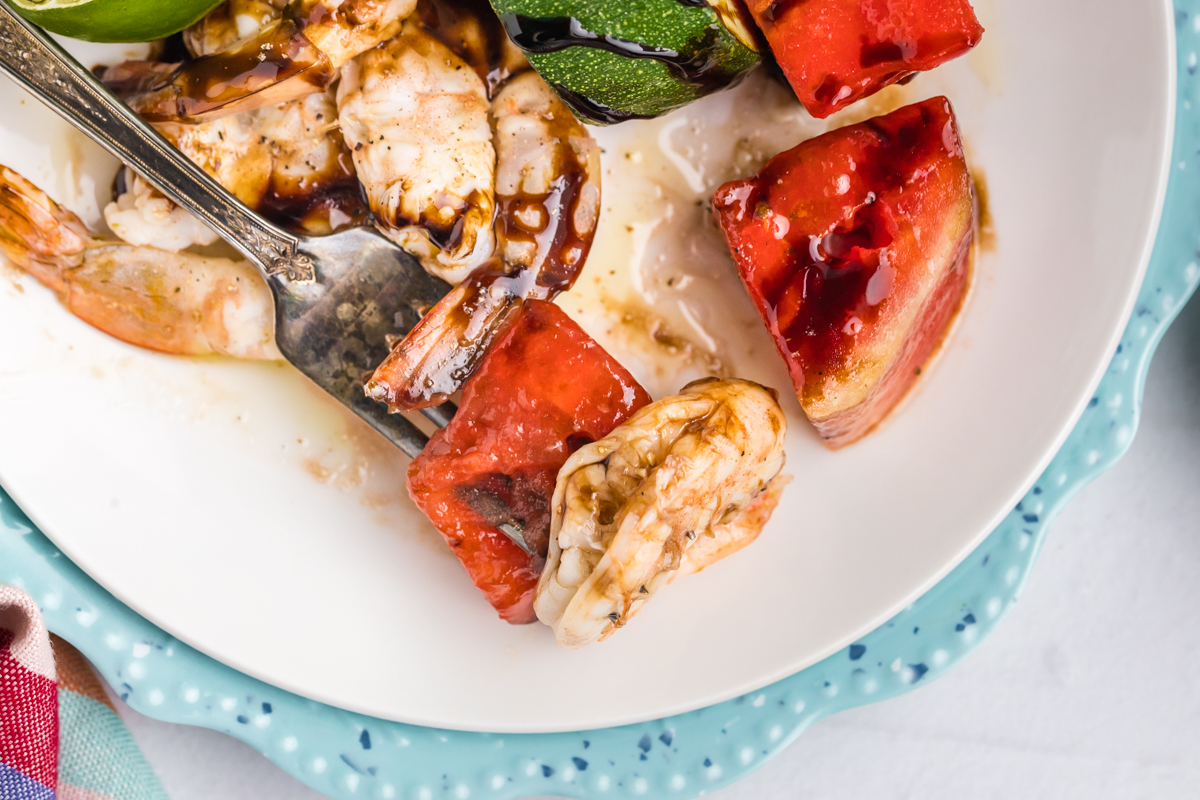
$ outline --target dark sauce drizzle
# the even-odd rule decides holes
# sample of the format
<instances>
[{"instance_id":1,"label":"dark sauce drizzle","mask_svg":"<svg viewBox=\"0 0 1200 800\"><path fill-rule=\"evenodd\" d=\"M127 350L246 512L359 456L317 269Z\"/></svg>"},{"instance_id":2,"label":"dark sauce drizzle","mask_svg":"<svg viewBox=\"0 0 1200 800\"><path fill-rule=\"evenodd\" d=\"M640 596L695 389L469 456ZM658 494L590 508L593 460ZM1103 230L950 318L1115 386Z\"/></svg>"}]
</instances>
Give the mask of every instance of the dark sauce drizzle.
<instances>
[{"instance_id":1,"label":"dark sauce drizzle","mask_svg":"<svg viewBox=\"0 0 1200 800\"><path fill-rule=\"evenodd\" d=\"M889 249L899 228L889 204L877 198L876 192L907 186L923 165L933 161L939 151L959 144L926 132L942 121L924 104L861 124L875 135L875 143L856 161L866 186L874 187L851 217L824 235L811 235L793 243L790 268L783 280L763 288L764 296L775 310L777 327L792 349L810 363L827 363L834 354L841 352L863 327L875 322L891 293L895 270L889 263ZM761 198L775 176L765 173L753 192L750 206L760 215L772 213Z\"/></svg>"},{"instance_id":2,"label":"dark sauce drizzle","mask_svg":"<svg viewBox=\"0 0 1200 800\"><path fill-rule=\"evenodd\" d=\"M579 117L604 124L614 124L633 119L651 119L654 115L641 114L634 112L615 109L599 101L576 92L560 83L556 83L552 87L567 106Z\"/></svg>"},{"instance_id":3,"label":"dark sauce drizzle","mask_svg":"<svg viewBox=\"0 0 1200 800\"><path fill-rule=\"evenodd\" d=\"M366 225L369 220L369 210L361 184L354 173L342 173L306 187L298 193L286 191L272 185L255 209L266 219L287 229L300 233L322 235L348 227ZM342 219L334 219L336 213Z\"/></svg>"},{"instance_id":4,"label":"dark sauce drizzle","mask_svg":"<svg viewBox=\"0 0 1200 800\"><path fill-rule=\"evenodd\" d=\"M774 23L791 4L788 0L773 0L762 12L762 16L766 21Z\"/></svg>"},{"instance_id":5,"label":"dark sauce drizzle","mask_svg":"<svg viewBox=\"0 0 1200 800\"><path fill-rule=\"evenodd\" d=\"M121 64L107 71L105 76L114 90L126 95L144 118L151 122L194 121L216 110L229 107L289 78L299 78L322 90L336 77L326 56L305 37L300 22L286 17L265 28L253 38L230 50L187 61L177 65L157 64L140 69L141 75L131 74Z\"/></svg>"},{"instance_id":6,"label":"dark sauce drizzle","mask_svg":"<svg viewBox=\"0 0 1200 800\"><path fill-rule=\"evenodd\" d=\"M574 218L588 174L568 142L568 131L557 131L562 170L545 195L522 194L497 197L499 208L495 225L501 253L509 241L535 245L536 254L529 265L507 263L497 257L476 269L429 313L379 368L374 381L386 387L390 404L411 410L440 404L463 385L510 323L526 298L549 300L572 287L585 263L594 230L582 236L575 229ZM541 225L533 231L520 223L520 211L539 208ZM463 332L471 328L478 334L460 337L446 336L449 331Z\"/></svg>"},{"instance_id":7,"label":"dark sauce drizzle","mask_svg":"<svg viewBox=\"0 0 1200 800\"><path fill-rule=\"evenodd\" d=\"M490 99L508 79L527 65L518 52L513 59L513 50L498 16L487 0L419 0L416 15L425 30L444 44L470 65L484 82Z\"/></svg>"}]
</instances>

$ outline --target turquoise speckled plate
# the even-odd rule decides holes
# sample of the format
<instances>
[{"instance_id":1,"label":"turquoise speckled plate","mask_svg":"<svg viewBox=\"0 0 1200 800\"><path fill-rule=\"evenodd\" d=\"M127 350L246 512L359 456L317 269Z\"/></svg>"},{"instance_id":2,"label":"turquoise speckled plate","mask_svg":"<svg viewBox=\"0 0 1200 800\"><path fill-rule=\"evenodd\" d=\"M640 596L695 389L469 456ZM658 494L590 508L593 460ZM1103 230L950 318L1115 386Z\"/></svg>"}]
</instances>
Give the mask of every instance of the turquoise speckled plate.
<instances>
[{"instance_id":1,"label":"turquoise speckled plate","mask_svg":"<svg viewBox=\"0 0 1200 800\"><path fill-rule=\"evenodd\" d=\"M1200 183L1186 179L1200 145L1196 71L1200 31L1200 0L1179 0L1176 23L1180 70L1174 168L1153 257L1133 314L1099 389L1063 447L1027 495L971 556L909 608L841 652L767 688L702 710L641 724L575 733L508 735L454 732L383 721L314 703L245 676L180 643L129 610L74 566L0 492L0 580L27 589L42 606L50 628L79 646L133 707L156 718L224 730L257 748L304 782L334 797L509 798L541 792L582 797L619 796L690 797L733 781L777 752L815 720L844 709L912 690L948 669L989 635L1021 590L1052 519L1077 490L1113 463L1127 448L1135 431L1142 384L1154 347L1179 308L1200 282L1199 249Z\"/></svg>"}]
</instances>

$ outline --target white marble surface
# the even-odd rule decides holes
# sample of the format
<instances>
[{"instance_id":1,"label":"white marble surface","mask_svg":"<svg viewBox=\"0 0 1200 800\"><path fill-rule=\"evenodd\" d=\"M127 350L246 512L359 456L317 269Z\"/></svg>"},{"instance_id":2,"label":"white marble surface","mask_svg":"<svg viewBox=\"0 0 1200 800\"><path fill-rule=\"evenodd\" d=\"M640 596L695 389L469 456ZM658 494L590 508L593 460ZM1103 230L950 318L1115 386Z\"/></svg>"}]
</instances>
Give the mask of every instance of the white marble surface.
<instances>
[{"instance_id":1,"label":"white marble surface","mask_svg":"<svg viewBox=\"0 0 1200 800\"><path fill-rule=\"evenodd\" d=\"M1024 596L998 631L967 661L940 680L900 698L847 712L819 723L771 763L747 779L714 795L724 800L773 798L982 800L994 798L1105 800L1195 798L1200 790L1200 522L1200 302L1191 302L1164 342L1151 369L1141 429L1127 457L1075 499L1053 528ZM251 749L221 734L154 722L123 707L122 712L174 800L316 800L322 796L296 782Z\"/></svg>"}]
</instances>

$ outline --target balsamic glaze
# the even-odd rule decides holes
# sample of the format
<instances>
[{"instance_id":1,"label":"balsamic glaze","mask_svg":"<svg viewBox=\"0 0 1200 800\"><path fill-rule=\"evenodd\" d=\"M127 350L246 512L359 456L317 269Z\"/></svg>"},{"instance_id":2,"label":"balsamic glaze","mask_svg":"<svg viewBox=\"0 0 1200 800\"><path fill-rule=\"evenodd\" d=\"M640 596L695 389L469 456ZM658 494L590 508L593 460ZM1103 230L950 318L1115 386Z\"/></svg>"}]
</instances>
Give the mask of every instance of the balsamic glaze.
<instances>
[{"instance_id":1,"label":"balsamic glaze","mask_svg":"<svg viewBox=\"0 0 1200 800\"><path fill-rule=\"evenodd\" d=\"M369 209L360 183L355 175L344 173L308 186L298 192L283 191L274 185L266 192L255 210L268 220L289 230L315 235L324 235L347 227L366 225L369 218Z\"/></svg>"},{"instance_id":2,"label":"balsamic glaze","mask_svg":"<svg viewBox=\"0 0 1200 800\"><path fill-rule=\"evenodd\" d=\"M595 230L580 235L573 223L587 177L586 167L568 144L571 130L578 127L574 120L563 119L554 133L559 143L560 173L546 194L498 195L495 227L500 254L510 242L534 244L534 255L529 264L509 263L497 257L477 268L429 312L376 371L373 382L386 388L389 404L410 410L439 404L456 391L477 368L496 340L505 332L526 299L550 300L573 285L584 265ZM534 216L540 221L536 229L527 228L520 220ZM538 215L522 214L532 207L538 208Z\"/></svg>"},{"instance_id":3,"label":"balsamic glaze","mask_svg":"<svg viewBox=\"0 0 1200 800\"><path fill-rule=\"evenodd\" d=\"M579 117L586 120L603 124L614 124L633 119L650 119L656 115L643 114L615 109L599 101L576 92L560 83L552 84L552 87L566 105Z\"/></svg>"},{"instance_id":4,"label":"balsamic glaze","mask_svg":"<svg viewBox=\"0 0 1200 800\"><path fill-rule=\"evenodd\" d=\"M439 40L472 67L487 86L489 98L493 97L502 85L513 75L529 67L523 55L510 43L498 16L487 0L418 0L416 15L425 31Z\"/></svg>"},{"instance_id":5,"label":"balsamic glaze","mask_svg":"<svg viewBox=\"0 0 1200 800\"><path fill-rule=\"evenodd\" d=\"M873 323L891 290L892 276L885 249L892 243L896 226L889 208L870 195L867 204L857 210L852 218L824 236L810 236L794 249L789 271L791 278L768 297L776 312L779 329L795 352L806 354L807 364L827 361L830 353L840 349L847 338L852 339L862 327Z\"/></svg>"},{"instance_id":6,"label":"balsamic glaze","mask_svg":"<svg viewBox=\"0 0 1200 800\"><path fill-rule=\"evenodd\" d=\"M232 49L175 65L157 64L129 71L120 65L105 72L105 77L117 93L130 96L136 110L150 122L195 121L219 109L239 110L236 104L289 78L297 78L324 90L336 76L327 57L307 39L298 23L291 19L282 19L262 30L253 38Z\"/></svg>"},{"instance_id":7,"label":"balsamic glaze","mask_svg":"<svg viewBox=\"0 0 1200 800\"><path fill-rule=\"evenodd\" d=\"M854 126L872 134L872 140L855 156L856 170L863 186L871 188L851 216L826 233L789 238L788 264L773 280L762 284L762 294L772 308L777 326L791 350L806 364L829 364L847 348L861 330L875 322L891 293L897 265L893 264L891 247L900 227L889 199L920 180L925 171L948 157L961 158L961 149L946 100L936 98ZM774 213L764 200L769 187L775 185L776 174L770 165L756 180L745 205L763 219Z\"/></svg>"},{"instance_id":8,"label":"balsamic glaze","mask_svg":"<svg viewBox=\"0 0 1200 800\"><path fill-rule=\"evenodd\" d=\"M789 4L786 0L774 0L770 4L765 7L761 13L763 18L768 22L773 23L778 19Z\"/></svg>"}]
</instances>

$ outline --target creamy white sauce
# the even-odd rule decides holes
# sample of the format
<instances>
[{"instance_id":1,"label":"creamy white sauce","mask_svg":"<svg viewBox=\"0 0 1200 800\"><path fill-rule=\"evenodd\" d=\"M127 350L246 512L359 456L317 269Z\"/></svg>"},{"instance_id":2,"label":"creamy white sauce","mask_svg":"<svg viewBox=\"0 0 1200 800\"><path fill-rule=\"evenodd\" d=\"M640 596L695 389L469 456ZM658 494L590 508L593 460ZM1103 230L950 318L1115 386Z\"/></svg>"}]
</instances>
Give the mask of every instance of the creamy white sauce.
<instances>
[{"instance_id":1,"label":"creamy white sauce","mask_svg":"<svg viewBox=\"0 0 1200 800\"><path fill-rule=\"evenodd\" d=\"M710 197L722 183L755 174L771 157L827 130L889 111L904 104L905 87L893 87L829 120L814 120L784 87L759 69L740 86L704 99L662 118L591 129L603 150L603 210L590 257L574 289L558 302L634 374L656 398L677 392L686 382L703 376L748 377L747 370L761 374L763 351L774 349L739 278L723 238L711 215ZM774 374L773 385L786 390Z\"/></svg>"}]
</instances>

